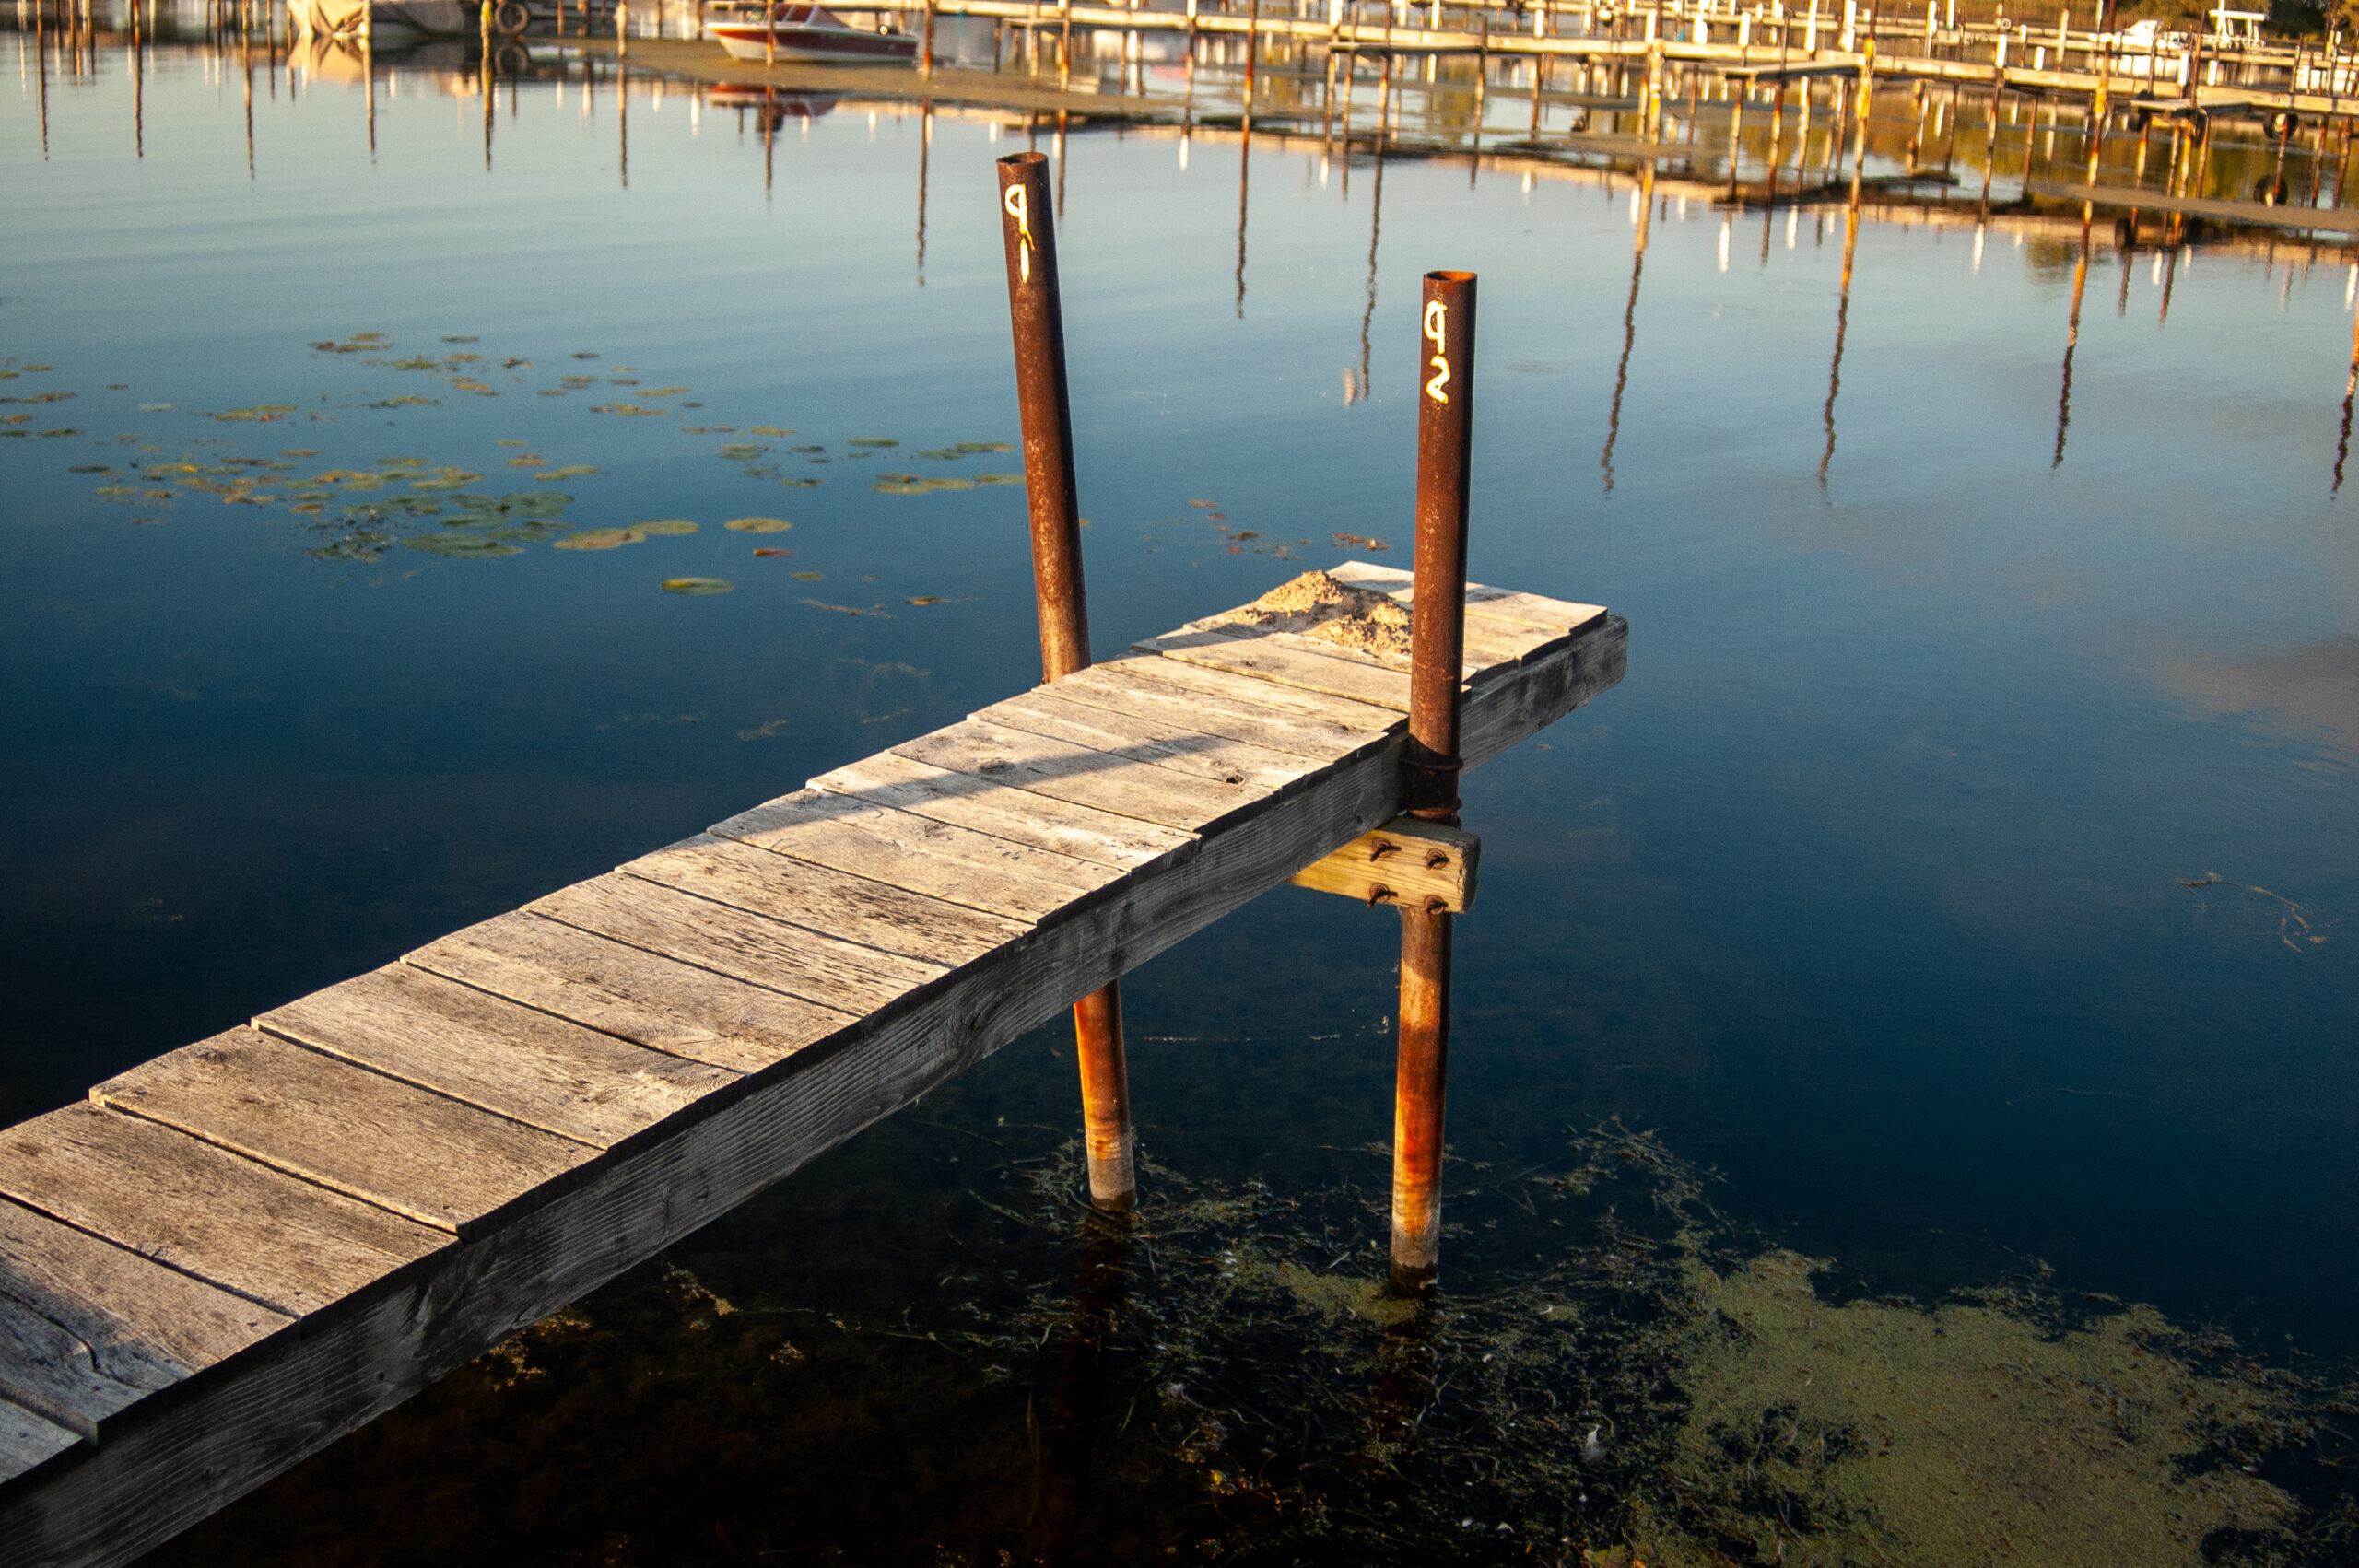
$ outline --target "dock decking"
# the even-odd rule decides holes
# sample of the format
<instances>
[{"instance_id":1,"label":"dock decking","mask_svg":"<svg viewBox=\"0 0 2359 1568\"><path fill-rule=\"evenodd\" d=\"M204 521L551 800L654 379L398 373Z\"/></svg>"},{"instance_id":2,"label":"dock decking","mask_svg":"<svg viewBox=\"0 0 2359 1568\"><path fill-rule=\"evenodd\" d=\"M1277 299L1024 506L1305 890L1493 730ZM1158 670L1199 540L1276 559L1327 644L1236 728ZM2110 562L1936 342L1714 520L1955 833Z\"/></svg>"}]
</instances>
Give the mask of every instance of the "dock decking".
<instances>
[{"instance_id":1,"label":"dock decking","mask_svg":"<svg viewBox=\"0 0 2359 1568\"><path fill-rule=\"evenodd\" d=\"M81 1102L0 1133L0 1565L120 1563L151 1548L526 1326L640 1262L1034 1025L1395 814L1408 688L1405 669L1316 639L1198 623L861 761L677 843L110 1079ZM1627 626L1600 607L1471 586L1461 744L1469 766L1493 756L1620 680ZM1410 597L1409 574L1355 562L1332 573L1349 585Z\"/></svg>"}]
</instances>

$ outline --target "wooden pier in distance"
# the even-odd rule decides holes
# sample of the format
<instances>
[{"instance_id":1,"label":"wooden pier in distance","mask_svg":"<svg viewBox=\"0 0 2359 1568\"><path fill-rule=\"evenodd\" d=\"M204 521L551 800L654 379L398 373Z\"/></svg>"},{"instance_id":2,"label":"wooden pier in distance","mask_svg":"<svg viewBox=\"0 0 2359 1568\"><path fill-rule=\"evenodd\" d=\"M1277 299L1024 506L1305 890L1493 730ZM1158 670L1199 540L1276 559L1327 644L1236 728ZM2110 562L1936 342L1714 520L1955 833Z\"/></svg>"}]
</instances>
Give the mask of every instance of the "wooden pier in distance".
<instances>
[{"instance_id":1,"label":"wooden pier in distance","mask_svg":"<svg viewBox=\"0 0 2359 1568\"><path fill-rule=\"evenodd\" d=\"M1215 617L835 771L699 834L110 1079L81 1103L0 1131L0 1566L117 1564L136 1556L713 1218L1170 945L1393 819L1402 803L1406 661ZM1477 586L1467 589L1461 752L1473 766L1615 685L1625 670L1627 624L1599 607ZM1410 574L1356 562L1332 573L1349 587L1411 599Z\"/></svg>"}]
</instances>

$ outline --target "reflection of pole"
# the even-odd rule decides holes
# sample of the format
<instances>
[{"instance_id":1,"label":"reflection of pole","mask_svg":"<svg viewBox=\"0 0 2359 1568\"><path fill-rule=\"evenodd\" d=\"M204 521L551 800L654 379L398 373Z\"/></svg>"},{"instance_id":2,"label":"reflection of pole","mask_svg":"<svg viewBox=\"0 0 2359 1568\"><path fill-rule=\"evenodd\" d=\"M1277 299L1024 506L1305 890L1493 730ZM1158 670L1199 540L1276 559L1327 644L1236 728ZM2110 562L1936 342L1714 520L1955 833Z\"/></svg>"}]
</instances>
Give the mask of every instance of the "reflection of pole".
<instances>
[{"instance_id":1,"label":"reflection of pole","mask_svg":"<svg viewBox=\"0 0 2359 1568\"><path fill-rule=\"evenodd\" d=\"M250 29L241 29L241 56L242 82L245 140L250 182L255 178L252 76Z\"/></svg>"},{"instance_id":2,"label":"reflection of pole","mask_svg":"<svg viewBox=\"0 0 2359 1568\"><path fill-rule=\"evenodd\" d=\"M485 170L487 173L492 170L495 100L492 81L493 53L493 0L481 0L479 14L481 57L478 74L483 123Z\"/></svg>"},{"instance_id":3,"label":"reflection of pole","mask_svg":"<svg viewBox=\"0 0 2359 1568\"><path fill-rule=\"evenodd\" d=\"M616 98L618 131L618 172L621 188L628 189L628 64L618 59Z\"/></svg>"},{"instance_id":4,"label":"reflection of pole","mask_svg":"<svg viewBox=\"0 0 2359 1568\"><path fill-rule=\"evenodd\" d=\"M1835 408L1839 390L1840 367L1848 328L1848 310L1860 214L1860 186L1856 168L1846 218L1846 234L1839 291L1837 329L1831 365L1829 391L1824 411L1825 444L1817 475L1823 492L1826 488L1828 470L1836 445Z\"/></svg>"},{"instance_id":5,"label":"reflection of pole","mask_svg":"<svg viewBox=\"0 0 2359 1568\"><path fill-rule=\"evenodd\" d=\"M766 202L772 189L774 168L774 129L777 113L773 101L774 88L765 84L761 120L764 162L764 183Z\"/></svg>"},{"instance_id":6,"label":"reflection of pole","mask_svg":"<svg viewBox=\"0 0 2359 1568\"><path fill-rule=\"evenodd\" d=\"M1476 279L1470 272L1430 272L1425 275L1417 379L1418 460L1410 714L1402 778L1406 813L1423 820L1453 825L1459 821L1459 695L1462 678L1468 487L1473 399ZM1402 1290L1423 1290L1438 1277L1453 918L1436 898L1424 908L1402 905L1390 1277Z\"/></svg>"},{"instance_id":7,"label":"reflection of pole","mask_svg":"<svg viewBox=\"0 0 2359 1568\"><path fill-rule=\"evenodd\" d=\"M1239 197L1238 236L1238 252L1235 279L1236 287L1235 307L1237 317L1241 320L1246 289L1245 272L1247 254L1247 227L1250 162L1250 123L1249 114L1244 122L1240 137Z\"/></svg>"},{"instance_id":8,"label":"reflection of pole","mask_svg":"<svg viewBox=\"0 0 2359 1568\"><path fill-rule=\"evenodd\" d=\"M42 8L37 6L35 12L36 48L35 53L37 64L40 135L43 161L47 162L49 156L47 113L47 63L45 20ZM136 6L134 9L134 47L135 75L138 68L139 38Z\"/></svg>"},{"instance_id":9,"label":"reflection of pole","mask_svg":"<svg viewBox=\"0 0 2359 1568\"><path fill-rule=\"evenodd\" d=\"M2342 480L2349 449L2353 410L2354 396L2359 396L2359 311L2355 311L2352 366L2346 384L2346 392L2341 411L2341 427L2333 475L2332 493L2338 493Z\"/></svg>"},{"instance_id":10,"label":"reflection of pole","mask_svg":"<svg viewBox=\"0 0 2359 1568\"><path fill-rule=\"evenodd\" d=\"M2084 287L2089 265L2094 205L2084 202L2079 256L2075 270L2067 346L2064 354L2055 449L2051 462L2051 471L2060 467L2064 454L2068 427L2072 369Z\"/></svg>"},{"instance_id":11,"label":"reflection of pole","mask_svg":"<svg viewBox=\"0 0 2359 1568\"><path fill-rule=\"evenodd\" d=\"M933 121L932 104L929 99L921 101L921 126L916 240L916 274L919 287L924 287L928 174Z\"/></svg>"},{"instance_id":12,"label":"reflection of pole","mask_svg":"<svg viewBox=\"0 0 2359 1568\"><path fill-rule=\"evenodd\" d=\"M2175 243L2168 252L2165 259L2164 283L2158 315L2158 328L2166 324L2168 311L2175 284L2176 268L2179 252Z\"/></svg>"},{"instance_id":13,"label":"reflection of pole","mask_svg":"<svg viewBox=\"0 0 2359 1568\"><path fill-rule=\"evenodd\" d=\"M1074 1561L1094 1447L1110 1367L1113 1333L1125 1298L1131 1235L1124 1216L1085 1215L1083 1253L1048 1436L1031 1562L1053 1568Z\"/></svg>"},{"instance_id":14,"label":"reflection of pole","mask_svg":"<svg viewBox=\"0 0 2359 1568\"><path fill-rule=\"evenodd\" d=\"M374 104L373 28L371 14L374 0L362 0L361 57L364 78L364 116L366 123L368 146L372 160L376 148Z\"/></svg>"},{"instance_id":15,"label":"reflection of pole","mask_svg":"<svg viewBox=\"0 0 2359 1568\"><path fill-rule=\"evenodd\" d=\"M1618 423L1635 338L1635 309L1637 302L1651 218L1654 164L1649 160L1644 167L1638 194L1638 217L1636 230L1632 275L1625 313L1625 337L1609 415L1609 429L1601 460L1605 492L1610 494L1614 482L1613 453L1618 439Z\"/></svg>"},{"instance_id":16,"label":"reflection of pole","mask_svg":"<svg viewBox=\"0 0 2359 1568\"><path fill-rule=\"evenodd\" d=\"M1366 290L1366 302L1360 336L1361 349L1357 397L1364 401L1370 395L1371 348L1370 344L1373 312L1377 302L1379 275L1378 265L1384 164L1382 145L1379 139L1376 151L1372 201L1371 234Z\"/></svg>"},{"instance_id":17,"label":"reflection of pole","mask_svg":"<svg viewBox=\"0 0 2359 1568\"><path fill-rule=\"evenodd\" d=\"M1488 29L1488 14L1486 10L1480 16L1476 61L1475 86L1469 171L1470 191L1474 187L1481 156L1481 138L1486 107Z\"/></svg>"},{"instance_id":18,"label":"reflection of pole","mask_svg":"<svg viewBox=\"0 0 2359 1568\"><path fill-rule=\"evenodd\" d=\"M1044 679L1052 682L1091 663L1056 254L1045 158L1030 152L1004 157L998 163L1005 257L1023 434ZM1113 981L1079 1001L1074 1010L1092 1199L1100 1208L1127 1211L1135 1201L1132 1129L1119 987Z\"/></svg>"}]
</instances>

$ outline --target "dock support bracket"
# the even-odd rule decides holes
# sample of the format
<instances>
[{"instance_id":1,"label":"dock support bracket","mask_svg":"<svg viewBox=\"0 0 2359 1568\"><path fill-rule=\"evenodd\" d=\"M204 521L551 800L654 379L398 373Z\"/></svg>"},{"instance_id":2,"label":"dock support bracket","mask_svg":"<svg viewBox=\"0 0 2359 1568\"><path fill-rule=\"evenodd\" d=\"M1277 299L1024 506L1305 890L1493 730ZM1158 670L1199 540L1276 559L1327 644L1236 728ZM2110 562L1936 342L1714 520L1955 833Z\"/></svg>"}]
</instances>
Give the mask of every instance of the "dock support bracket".
<instances>
[{"instance_id":1,"label":"dock support bracket","mask_svg":"<svg viewBox=\"0 0 2359 1568\"><path fill-rule=\"evenodd\" d=\"M1383 905L1456 914L1467 912L1475 898L1480 837L1447 825L1403 816L1359 837L1288 878L1294 885L1351 897L1369 906Z\"/></svg>"}]
</instances>

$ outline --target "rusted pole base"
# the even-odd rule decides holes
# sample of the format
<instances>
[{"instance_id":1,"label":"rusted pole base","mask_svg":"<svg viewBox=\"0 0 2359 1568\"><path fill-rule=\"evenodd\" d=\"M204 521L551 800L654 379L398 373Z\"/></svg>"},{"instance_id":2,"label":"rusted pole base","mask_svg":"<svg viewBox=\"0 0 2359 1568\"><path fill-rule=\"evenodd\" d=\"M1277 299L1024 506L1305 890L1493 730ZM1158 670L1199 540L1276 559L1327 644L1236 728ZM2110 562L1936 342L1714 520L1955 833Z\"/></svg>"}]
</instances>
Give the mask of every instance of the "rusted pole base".
<instances>
[{"instance_id":1,"label":"rusted pole base","mask_svg":"<svg viewBox=\"0 0 2359 1568\"><path fill-rule=\"evenodd\" d=\"M1093 1205L1116 1213L1132 1210L1136 1198L1131 1117L1119 982L1113 982L1076 1002L1074 1014L1083 1103L1089 1185Z\"/></svg>"},{"instance_id":2,"label":"rusted pole base","mask_svg":"<svg viewBox=\"0 0 2359 1568\"><path fill-rule=\"evenodd\" d=\"M1444 912L1403 908L1391 1212L1391 1277L1395 1289L1414 1293L1430 1288L1438 1275L1448 1021L1453 916Z\"/></svg>"}]
</instances>

